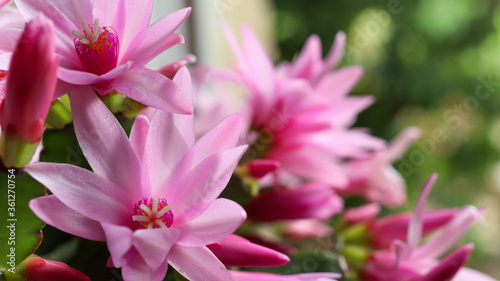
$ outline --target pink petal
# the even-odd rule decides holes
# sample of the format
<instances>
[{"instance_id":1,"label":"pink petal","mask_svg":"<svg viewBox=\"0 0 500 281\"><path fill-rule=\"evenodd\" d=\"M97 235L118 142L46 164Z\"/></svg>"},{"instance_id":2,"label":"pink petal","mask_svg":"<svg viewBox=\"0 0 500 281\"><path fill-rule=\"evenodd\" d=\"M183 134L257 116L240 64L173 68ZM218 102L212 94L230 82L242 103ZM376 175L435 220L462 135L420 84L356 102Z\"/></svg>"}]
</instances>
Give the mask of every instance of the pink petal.
<instances>
[{"instance_id":1,"label":"pink petal","mask_svg":"<svg viewBox=\"0 0 500 281\"><path fill-rule=\"evenodd\" d=\"M126 226L122 226L104 223L101 224L106 236L107 246L110 252L113 264L116 267L121 267L129 263L134 256L139 254L132 248L133 233L132 229Z\"/></svg>"},{"instance_id":2,"label":"pink petal","mask_svg":"<svg viewBox=\"0 0 500 281\"><path fill-rule=\"evenodd\" d=\"M482 216L479 210L472 206L466 206L437 234L428 240L427 240L425 244L414 250L411 256L413 259L428 258L436 258L444 253L456 244L459 240L472 225L474 223Z\"/></svg>"},{"instance_id":3,"label":"pink petal","mask_svg":"<svg viewBox=\"0 0 500 281\"><path fill-rule=\"evenodd\" d=\"M353 224L372 221L373 220L377 217L380 212L381 206L377 203L368 203L359 207L351 208L350 208L345 211L343 215L343 219L348 222L348 223Z\"/></svg>"},{"instance_id":4,"label":"pink petal","mask_svg":"<svg viewBox=\"0 0 500 281\"><path fill-rule=\"evenodd\" d=\"M143 115L136 116L136 118L132 127L130 135L130 141L131 145L134 149L139 159L142 159L146 148L146 144L148 133L150 127L150 123L147 117Z\"/></svg>"},{"instance_id":5,"label":"pink petal","mask_svg":"<svg viewBox=\"0 0 500 281\"><path fill-rule=\"evenodd\" d=\"M317 92L324 96L334 100L344 97L351 91L361 78L364 72L363 68L358 66L349 66L335 72L327 74L319 83L316 87Z\"/></svg>"},{"instance_id":6,"label":"pink petal","mask_svg":"<svg viewBox=\"0 0 500 281\"><path fill-rule=\"evenodd\" d=\"M100 76L83 70L77 70L59 67L58 74L58 78L66 82L76 85L91 85L99 90L103 88L101 96L109 91L109 83L114 79L118 77L126 72L131 68L132 62L126 62L114 68L108 72Z\"/></svg>"},{"instance_id":7,"label":"pink petal","mask_svg":"<svg viewBox=\"0 0 500 281\"><path fill-rule=\"evenodd\" d=\"M130 60L135 62L138 65L142 65L150 59L150 54L158 51L158 48L165 47L162 43L166 41L174 32L187 18L191 12L191 8L185 8L169 14L160 19L146 29L139 33L131 42L121 61L126 61ZM160 53L166 49L159 50L159 51Z\"/></svg>"},{"instance_id":8,"label":"pink petal","mask_svg":"<svg viewBox=\"0 0 500 281\"><path fill-rule=\"evenodd\" d=\"M177 270L183 276L190 280L218 281L235 280L222 263L218 260L212 252L205 247L186 247L175 244L172 248L168 256L169 264Z\"/></svg>"},{"instance_id":9,"label":"pink petal","mask_svg":"<svg viewBox=\"0 0 500 281\"><path fill-rule=\"evenodd\" d=\"M71 36L71 31L75 30L79 31L83 29L82 24L82 19L89 23L93 23L92 6L92 1L88 0L74 1L66 1L48 0L44 1L34 0L19 0L14 2L27 22L36 17L39 12L43 13L55 23L56 27L68 35L70 40L73 41L73 36Z\"/></svg>"},{"instance_id":10,"label":"pink petal","mask_svg":"<svg viewBox=\"0 0 500 281\"><path fill-rule=\"evenodd\" d=\"M256 85L262 93L271 93L274 86L274 66L270 57L259 40L256 36L252 31L248 25L243 25L241 30L242 34L242 44L247 57L248 57L248 69L249 67L251 78L258 79L259 83Z\"/></svg>"},{"instance_id":11,"label":"pink petal","mask_svg":"<svg viewBox=\"0 0 500 281\"><path fill-rule=\"evenodd\" d=\"M176 122L176 115L165 111L156 110L152 118L149 132L146 139L144 154L143 164L151 182L151 193L157 194L161 190L165 188L165 183L169 176L178 176L179 174L170 172L175 169L177 164L189 148L188 141L184 139L183 130L194 130L192 125L188 128L178 128Z\"/></svg>"},{"instance_id":12,"label":"pink petal","mask_svg":"<svg viewBox=\"0 0 500 281\"><path fill-rule=\"evenodd\" d=\"M229 199L219 198L214 201L203 214L202 214L195 219L179 227L181 229L182 233L177 243L184 246L202 246L217 242L234 232L243 222L246 218L246 214L242 207Z\"/></svg>"},{"instance_id":13,"label":"pink petal","mask_svg":"<svg viewBox=\"0 0 500 281\"><path fill-rule=\"evenodd\" d=\"M327 56L324 61L324 68L323 70L325 74L327 72L338 65L342 59L344 52L346 41L346 36L344 32L341 31L337 33L332 46Z\"/></svg>"},{"instance_id":14,"label":"pink petal","mask_svg":"<svg viewBox=\"0 0 500 281\"><path fill-rule=\"evenodd\" d=\"M8 70L10 65L10 62L12 57L12 53L3 53L5 54L0 54L0 70Z\"/></svg>"},{"instance_id":15,"label":"pink petal","mask_svg":"<svg viewBox=\"0 0 500 281\"><path fill-rule=\"evenodd\" d=\"M121 93L146 105L166 111L183 114L192 114L193 110L192 106L190 93L185 93L171 80L160 74L155 71L145 68L135 68L118 77L112 84L113 89Z\"/></svg>"},{"instance_id":16,"label":"pink petal","mask_svg":"<svg viewBox=\"0 0 500 281\"><path fill-rule=\"evenodd\" d=\"M463 267L462 267L455 276L454 275L453 281L472 281L470 280L479 281L498 281L498 280L486 275L486 274L480 272L469 268Z\"/></svg>"},{"instance_id":17,"label":"pink petal","mask_svg":"<svg viewBox=\"0 0 500 281\"><path fill-rule=\"evenodd\" d=\"M59 200L72 209L91 219L101 222L105 222L119 224L128 224L130 219L129 214L133 211L126 206L133 206L120 187L98 175L82 168L66 164L46 163L34 163L26 166L25 169L32 177L47 187Z\"/></svg>"},{"instance_id":18,"label":"pink petal","mask_svg":"<svg viewBox=\"0 0 500 281\"><path fill-rule=\"evenodd\" d=\"M315 34L309 36L299 56L295 59L291 65L291 72L288 74L293 77L304 78L308 80L313 80L315 75L318 64L321 60L321 51L322 53L321 42L319 36Z\"/></svg>"},{"instance_id":19,"label":"pink petal","mask_svg":"<svg viewBox=\"0 0 500 281\"><path fill-rule=\"evenodd\" d=\"M171 248L179 236L181 231L177 229L169 229L157 228L155 229L141 229L134 231L132 241L132 243L135 248L141 255L152 271L156 270L164 263Z\"/></svg>"},{"instance_id":20,"label":"pink petal","mask_svg":"<svg viewBox=\"0 0 500 281\"><path fill-rule=\"evenodd\" d=\"M227 117L211 129L200 138L192 148L193 159L192 162L191 167L193 167L208 157L212 155L234 147L239 141L243 119L240 114L234 114Z\"/></svg>"},{"instance_id":21,"label":"pink petal","mask_svg":"<svg viewBox=\"0 0 500 281\"><path fill-rule=\"evenodd\" d=\"M387 155L386 157L389 162L393 162L401 158L411 145L417 140L421 137L421 129L414 127L409 127L405 129L394 138L388 146Z\"/></svg>"},{"instance_id":22,"label":"pink petal","mask_svg":"<svg viewBox=\"0 0 500 281\"><path fill-rule=\"evenodd\" d=\"M95 18L99 18L101 26L110 26L114 28L120 41L120 53L119 57L122 57L134 37L149 26L154 0L149 0L137 1L133 0L121 1L98 0L94 2L94 8Z\"/></svg>"},{"instance_id":23,"label":"pink petal","mask_svg":"<svg viewBox=\"0 0 500 281\"><path fill-rule=\"evenodd\" d=\"M139 160L129 141L126 134L116 119L99 98L89 89L80 88L71 93L71 102L76 136L83 151L92 168L95 173L104 177L122 187L129 198L140 198L140 194L141 179L140 174L141 168Z\"/></svg>"},{"instance_id":24,"label":"pink petal","mask_svg":"<svg viewBox=\"0 0 500 281\"><path fill-rule=\"evenodd\" d=\"M207 158L198 165L188 174L173 182L167 184L168 187L176 187L166 190L165 197L172 202L172 211L176 217L174 222L181 224L197 217L203 213L208 207L220 194L226 186L233 172L236 165L248 146L240 146L235 148L218 153Z\"/></svg>"},{"instance_id":25,"label":"pink petal","mask_svg":"<svg viewBox=\"0 0 500 281\"><path fill-rule=\"evenodd\" d=\"M348 180L346 173L339 163L336 163L332 157L323 153L321 154L311 149L304 149L299 153L291 153L281 152L279 155L271 154L267 157L278 160L280 163L282 168L299 176L317 181L326 183L341 188L346 187Z\"/></svg>"},{"instance_id":26,"label":"pink petal","mask_svg":"<svg viewBox=\"0 0 500 281\"><path fill-rule=\"evenodd\" d=\"M424 186L422 190L416 205L413 216L408 228L408 233L407 242L412 252L419 244L421 239L422 233L422 217L425 210L425 205L430 192L434 184L437 179L437 174L433 173L427 181Z\"/></svg>"},{"instance_id":27,"label":"pink petal","mask_svg":"<svg viewBox=\"0 0 500 281\"><path fill-rule=\"evenodd\" d=\"M55 227L63 231L86 239L98 241L106 241L105 235L100 223L85 216L68 207L53 195L36 198L30 201L29 206L36 215L47 224Z\"/></svg>"},{"instance_id":28,"label":"pink petal","mask_svg":"<svg viewBox=\"0 0 500 281\"><path fill-rule=\"evenodd\" d=\"M18 41L21 36L23 32L23 29L13 28L0 28L0 34L3 34L0 38L0 53L12 53L15 49L17 45Z\"/></svg>"},{"instance_id":29,"label":"pink petal","mask_svg":"<svg viewBox=\"0 0 500 281\"><path fill-rule=\"evenodd\" d=\"M461 247L457 250L449 255L445 258L439 262L439 264L435 267L418 281L448 281L452 280L461 267L466 263L470 255L473 248L473 244L468 244ZM477 281L479 280L473 279Z\"/></svg>"},{"instance_id":30,"label":"pink petal","mask_svg":"<svg viewBox=\"0 0 500 281\"><path fill-rule=\"evenodd\" d=\"M132 258L128 264L122 267L122 275L125 280L130 280L137 281L141 280L156 281L161 281L165 278L168 268L168 261L166 260L161 264L157 270L152 271L147 263L140 255L137 255Z\"/></svg>"},{"instance_id":31,"label":"pink petal","mask_svg":"<svg viewBox=\"0 0 500 281\"><path fill-rule=\"evenodd\" d=\"M332 278L340 278L341 275L334 273L320 273L322 272L314 273L308 273L287 275L259 272L230 271L237 281L336 281Z\"/></svg>"}]
</instances>

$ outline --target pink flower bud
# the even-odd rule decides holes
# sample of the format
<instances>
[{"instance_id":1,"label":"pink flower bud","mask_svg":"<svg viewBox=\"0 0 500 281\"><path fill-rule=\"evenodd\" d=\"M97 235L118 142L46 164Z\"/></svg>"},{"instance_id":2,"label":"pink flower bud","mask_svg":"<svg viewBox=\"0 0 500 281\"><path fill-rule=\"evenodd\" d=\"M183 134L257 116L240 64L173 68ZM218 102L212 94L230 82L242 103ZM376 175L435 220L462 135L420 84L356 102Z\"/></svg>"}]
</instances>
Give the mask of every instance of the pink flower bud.
<instances>
[{"instance_id":1,"label":"pink flower bud","mask_svg":"<svg viewBox=\"0 0 500 281\"><path fill-rule=\"evenodd\" d=\"M8 167L21 167L29 162L41 138L44 127L44 122L50 107L57 81L56 75L60 59L55 54L55 35L53 23L43 15L39 16L28 23L21 37L13 54L7 77L5 99L0 110L2 115L0 121L2 132L0 150L4 163Z\"/></svg>"},{"instance_id":2,"label":"pink flower bud","mask_svg":"<svg viewBox=\"0 0 500 281\"><path fill-rule=\"evenodd\" d=\"M246 239L236 235L231 235L218 242L207 246L225 266L248 267L268 267L281 266L289 262L290 260L287 256L279 252L251 242Z\"/></svg>"},{"instance_id":3,"label":"pink flower bud","mask_svg":"<svg viewBox=\"0 0 500 281\"><path fill-rule=\"evenodd\" d=\"M468 244L461 247L457 250L449 255L445 258L435 267L420 280L422 281L450 281L465 264L467 261L473 249L473 244Z\"/></svg>"},{"instance_id":4,"label":"pink flower bud","mask_svg":"<svg viewBox=\"0 0 500 281\"><path fill-rule=\"evenodd\" d=\"M47 281L62 280L81 281L90 281L89 277L77 270L70 267L64 263L56 261L45 260L45 259L38 257L32 257L27 260L26 265L23 271L23 276L29 281Z\"/></svg>"},{"instance_id":5,"label":"pink flower bud","mask_svg":"<svg viewBox=\"0 0 500 281\"><path fill-rule=\"evenodd\" d=\"M279 162L273 160L261 159L257 159L247 163L248 168L250 176L251 176L256 179L259 179L272 172L279 168Z\"/></svg>"},{"instance_id":6,"label":"pink flower bud","mask_svg":"<svg viewBox=\"0 0 500 281\"><path fill-rule=\"evenodd\" d=\"M336 195L334 191L326 186L320 184L310 183L310 184L288 189L275 189L268 192L264 192L249 202L246 208L249 218L255 221L268 222L279 220L304 219L309 218L314 218L326 220L343 209L343 202L341 198Z\"/></svg>"}]
</instances>

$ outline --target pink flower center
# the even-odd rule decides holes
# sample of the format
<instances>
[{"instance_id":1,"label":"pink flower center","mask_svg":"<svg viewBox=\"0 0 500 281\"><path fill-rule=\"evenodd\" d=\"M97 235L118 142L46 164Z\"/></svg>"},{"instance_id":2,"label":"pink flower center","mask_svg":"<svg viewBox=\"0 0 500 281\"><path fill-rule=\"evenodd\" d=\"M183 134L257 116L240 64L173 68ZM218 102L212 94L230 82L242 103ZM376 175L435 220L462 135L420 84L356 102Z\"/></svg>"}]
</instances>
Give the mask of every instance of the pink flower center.
<instances>
[{"instance_id":1,"label":"pink flower center","mask_svg":"<svg viewBox=\"0 0 500 281\"><path fill-rule=\"evenodd\" d=\"M75 30L71 32L75 36L74 41L76 52L86 71L99 75L106 73L116 67L118 58L119 46L119 40L112 27L98 27L99 20L95 19L94 24L90 25L83 21L82 20L83 30L83 34Z\"/></svg>"},{"instance_id":2,"label":"pink flower center","mask_svg":"<svg viewBox=\"0 0 500 281\"><path fill-rule=\"evenodd\" d=\"M134 230L144 228L168 228L172 225L173 221L173 214L171 210L171 205L168 205L166 199L162 198L160 199L156 196L148 199L144 198L135 204L134 213L132 217L132 227Z\"/></svg>"}]
</instances>

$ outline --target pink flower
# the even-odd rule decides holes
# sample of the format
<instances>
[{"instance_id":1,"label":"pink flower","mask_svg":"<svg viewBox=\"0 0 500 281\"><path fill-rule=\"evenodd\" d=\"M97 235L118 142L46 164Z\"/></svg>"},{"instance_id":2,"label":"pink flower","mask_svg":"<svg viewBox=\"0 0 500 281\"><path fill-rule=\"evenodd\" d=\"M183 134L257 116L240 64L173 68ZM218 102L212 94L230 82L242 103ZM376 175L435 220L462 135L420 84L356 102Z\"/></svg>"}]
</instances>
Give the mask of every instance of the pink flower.
<instances>
[{"instance_id":1,"label":"pink flower","mask_svg":"<svg viewBox=\"0 0 500 281\"><path fill-rule=\"evenodd\" d=\"M310 183L293 187L285 189L275 188L269 191L264 191L254 198L247 204L246 208L249 218L255 221L264 222L270 222L280 220L289 220L313 218L324 220L328 220L333 215L342 211L343 207L343 200L329 187L319 183Z\"/></svg>"},{"instance_id":2,"label":"pink flower","mask_svg":"<svg viewBox=\"0 0 500 281\"><path fill-rule=\"evenodd\" d=\"M242 223L246 216L242 207L230 200L217 198L226 185L246 146L235 146L239 136L242 120L238 114L228 117L199 139L195 140L192 115L177 115L157 110L150 119L140 114L135 121L129 139L117 121L101 101L93 94L74 91L71 98L76 100L72 107L76 134L83 151L94 172L66 164L44 163L29 164L26 168L29 174L50 189L53 195L37 198L30 202L30 208L45 222L68 233L91 240L106 241L111 255L110 265L121 268L125 280L163 280L169 264L189 280L234 280L224 266L205 245L217 242L228 236ZM190 77L186 68L181 68L174 79L186 92L190 92Z\"/></svg>"},{"instance_id":3,"label":"pink flower","mask_svg":"<svg viewBox=\"0 0 500 281\"><path fill-rule=\"evenodd\" d=\"M89 277L77 270L70 267L64 263L56 261L46 260L40 257L32 257L27 259L25 266L22 271L22 275L28 281L37 281L60 280L83 281L90 281Z\"/></svg>"},{"instance_id":4,"label":"pink flower","mask_svg":"<svg viewBox=\"0 0 500 281\"><path fill-rule=\"evenodd\" d=\"M340 278L341 276L340 274L332 273L308 273L288 275L275 274L269 273L256 272L252 272L230 271L237 281L335 281L335 278Z\"/></svg>"},{"instance_id":5,"label":"pink flower","mask_svg":"<svg viewBox=\"0 0 500 281\"><path fill-rule=\"evenodd\" d=\"M361 195L366 199L370 201L374 201L390 207L397 207L406 204L406 185L404 180L400 174L392 167L392 163L402 157L409 146L419 138L421 134L419 129L411 127L406 129L402 132L390 143L386 149L375 151L370 155L365 158L357 159L348 162L347 167L347 172L349 176L349 187L338 192L342 195Z\"/></svg>"},{"instance_id":6,"label":"pink flower","mask_svg":"<svg viewBox=\"0 0 500 281\"><path fill-rule=\"evenodd\" d=\"M257 244L255 244L242 237L235 235L231 235L218 242L207 246L217 257L221 262L227 266L244 267L270 267L281 266L289 262L290 260L287 256L281 253Z\"/></svg>"},{"instance_id":7,"label":"pink flower","mask_svg":"<svg viewBox=\"0 0 500 281\"><path fill-rule=\"evenodd\" d=\"M391 249L379 251L372 254L366 264L362 274L362 280L379 281L399 280L404 281L426 281L451 280L457 273L467 260L473 247L471 244L463 246L447 256L442 260L438 262L437 258L449 250L462 236L466 231L481 215L479 211L474 207L470 206L465 207L461 210L445 225L441 229L436 235L430 238L423 244L419 246L423 231L422 218L424 214L425 204L431 188L437 178L437 174L433 174L424 187L418 201L411 221L408 227L406 242L398 240L393 240Z\"/></svg>"},{"instance_id":8,"label":"pink flower","mask_svg":"<svg viewBox=\"0 0 500 281\"><path fill-rule=\"evenodd\" d=\"M273 66L272 60L256 37L247 26L242 26L242 44L240 44L226 27L226 35L237 60L233 71L216 73L216 77L219 81L236 83L243 86L245 95L240 107L226 109L230 111L242 112L247 124L243 126L249 130L245 136L252 145L249 151L249 158L273 160L280 164L274 178L291 180L303 179L321 182L345 188L349 180L343 166L343 159L360 157L370 150L384 148L384 143L361 130L349 129L359 112L372 103L372 97L345 97L361 77L363 72L360 67L352 67L325 74L333 65L329 57L326 63L315 59L307 69L322 69L317 74L291 75ZM313 83L302 76L313 76L319 81ZM334 51L335 55L333 61L340 60L338 51ZM321 50L314 49L315 55L321 57ZM338 43L336 48L343 48L343 43ZM269 179L261 181L266 184L270 183ZM295 62L288 68L295 68ZM303 68L300 64L296 68Z\"/></svg>"},{"instance_id":9,"label":"pink flower","mask_svg":"<svg viewBox=\"0 0 500 281\"><path fill-rule=\"evenodd\" d=\"M0 151L4 164L8 167L22 167L31 160L40 141L44 128L44 123L50 107L57 81L56 74L60 59L54 54L54 27L52 22L43 15L40 15L28 23L18 43L12 58L8 74L5 79L0 80L7 80L5 86L0 83L0 92L6 93L0 109L1 118L0 122L2 129ZM5 87L5 92L1 88ZM1 76L5 75L4 71Z\"/></svg>"},{"instance_id":10,"label":"pink flower","mask_svg":"<svg viewBox=\"0 0 500 281\"><path fill-rule=\"evenodd\" d=\"M30 0L15 0L16 5L27 22L41 12L54 21L56 29L56 51L61 57L61 65L58 71L59 82L56 97L79 88L93 89L103 96L112 89L149 106L178 113L191 114L192 110L189 94L182 92L174 82L155 71L149 69L143 66L159 54L172 46L183 42L182 36L173 32L184 22L190 12L190 8L183 9L165 16L150 26L149 23L154 0L137 1L133 0L90 0L66 1L50 0L46 1ZM1 63L5 54L0 57L0 68L7 67ZM0 38L1 42L13 38Z\"/></svg>"}]
</instances>

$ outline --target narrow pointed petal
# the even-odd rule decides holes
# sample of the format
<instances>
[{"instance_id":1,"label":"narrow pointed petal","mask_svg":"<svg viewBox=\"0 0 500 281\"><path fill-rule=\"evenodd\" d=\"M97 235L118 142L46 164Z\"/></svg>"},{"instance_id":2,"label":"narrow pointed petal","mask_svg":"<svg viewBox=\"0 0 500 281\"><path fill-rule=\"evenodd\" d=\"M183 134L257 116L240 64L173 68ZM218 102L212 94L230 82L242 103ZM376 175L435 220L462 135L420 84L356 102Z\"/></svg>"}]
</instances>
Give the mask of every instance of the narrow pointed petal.
<instances>
[{"instance_id":1,"label":"narrow pointed petal","mask_svg":"<svg viewBox=\"0 0 500 281\"><path fill-rule=\"evenodd\" d=\"M259 88L262 93L271 93L274 86L274 67L271 59L267 52L264 48L262 44L253 32L248 25L243 25L241 30L242 34L242 41L243 47L248 58L249 65L248 66L251 74L253 78L257 78L260 80L258 85L255 86Z\"/></svg>"},{"instance_id":2,"label":"narrow pointed petal","mask_svg":"<svg viewBox=\"0 0 500 281\"><path fill-rule=\"evenodd\" d=\"M401 158L411 145L417 140L421 137L421 129L414 127L408 127L399 134L390 142L387 153L386 157L389 162L393 162Z\"/></svg>"},{"instance_id":3,"label":"narrow pointed petal","mask_svg":"<svg viewBox=\"0 0 500 281\"><path fill-rule=\"evenodd\" d=\"M239 139L243 121L241 114L232 114L211 129L198 140L194 146L192 153L194 156L191 167L193 167L209 156L233 147L236 145Z\"/></svg>"},{"instance_id":4,"label":"narrow pointed petal","mask_svg":"<svg viewBox=\"0 0 500 281\"><path fill-rule=\"evenodd\" d=\"M133 234L132 243L135 248L141 255L152 271L156 270L164 263L171 248L179 236L181 231L177 229L168 229L157 228L155 229L144 229L136 230Z\"/></svg>"},{"instance_id":5,"label":"narrow pointed petal","mask_svg":"<svg viewBox=\"0 0 500 281\"><path fill-rule=\"evenodd\" d=\"M324 73L325 73L336 67L339 64L343 57L346 43L346 34L341 31L336 34L336 35L332 46L327 56L324 61L324 70L323 68Z\"/></svg>"},{"instance_id":6,"label":"narrow pointed petal","mask_svg":"<svg viewBox=\"0 0 500 281\"><path fill-rule=\"evenodd\" d=\"M412 254L412 258L418 259L419 258L436 258L444 253L456 244L459 240L472 225L475 222L482 217L482 216L479 210L472 206L466 206L437 234L428 240L427 240L425 244L416 249Z\"/></svg>"},{"instance_id":7,"label":"narrow pointed petal","mask_svg":"<svg viewBox=\"0 0 500 281\"><path fill-rule=\"evenodd\" d=\"M133 231L129 227L102 223L102 227L104 231L106 236L107 246L110 252L112 260L114 266L119 268L129 263L131 258L130 251L132 247Z\"/></svg>"},{"instance_id":8,"label":"narrow pointed petal","mask_svg":"<svg viewBox=\"0 0 500 281\"><path fill-rule=\"evenodd\" d=\"M169 264L173 267L183 276L190 280L219 281L227 281L234 280L233 277L225 267L207 247L185 247L176 244L172 248L169 254Z\"/></svg>"},{"instance_id":9,"label":"narrow pointed petal","mask_svg":"<svg viewBox=\"0 0 500 281\"><path fill-rule=\"evenodd\" d=\"M192 114L193 110L191 100L190 93L185 93L171 80L160 74L155 71L145 68L135 68L118 77L112 84L113 89L125 95L146 105L166 111L182 114Z\"/></svg>"},{"instance_id":10,"label":"narrow pointed petal","mask_svg":"<svg viewBox=\"0 0 500 281\"><path fill-rule=\"evenodd\" d=\"M142 159L146 148L146 144L148 132L150 127L150 123L147 117L143 115L136 116L136 118L132 127L130 135L130 142L136 153L139 159Z\"/></svg>"},{"instance_id":11,"label":"narrow pointed petal","mask_svg":"<svg viewBox=\"0 0 500 281\"><path fill-rule=\"evenodd\" d=\"M95 173L109 179L123 188L130 198L139 198L141 178L140 173L141 169L139 160L128 139L126 134L116 119L103 103L90 89L85 90L82 88L72 92L71 99L72 111L74 120L75 132L82 150Z\"/></svg>"},{"instance_id":12,"label":"narrow pointed petal","mask_svg":"<svg viewBox=\"0 0 500 281\"><path fill-rule=\"evenodd\" d=\"M468 259L470 255L473 248L473 244L468 244L463 246L445 258L435 267L418 281L448 281L452 280L458 271L464 266Z\"/></svg>"},{"instance_id":13,"label":"narrow pointed petal","mask_svg":"<svg viewBox=\"0 0 500 281\"><path fill-rule=\"evenodd\" d=\"M299 56L295 59L291 65L291 67L289 75L293 77L304 78L308 80L314 80L314 75L316 71L317 62L321 60L321 42L319 36L313 33L307 40Z\"/></svg>"},{"instance_id":14,"label":"narrow pointed petal","mask_svg":"<svg viewBox=\"0 0 500 281\"><path fill-rule=\"evenodd\" d=\"M133 204L129 200L125 198L122 189L106 179L82 168L65 164L47 163L36 163L25 166L26 171L35 179L47 187L59 200L72 209L91 219L102 222L116 223L119 224L128 222L130 210L125 206L130 206Z\"/></svg>"},{"instance_id":15,"label":"narrow pointed petal","mask_svg":"<svg viewBox=\"0 0 500 281\"><path fill-rule=\"evenodd\" d=\"M160 281L164 280L166 274L168 269L168 261L166 260L159 266L157 270L152 271L147 263L140 255L136 255L131 259L129 263L122 268L122 275L125 281L136 281L141 280L156 281Z\"/></svg>"},{"instance_id":16,"label":"narrow pointed petal","mask_svg":"<svg viewBox=\"0 0 500 281\"><path fill-rule=\"evenodd\" d=\"M191 12L191 8L185 8L172 13L171 13L160 19L137 35L131 42L129 46L126 54L124 54L122 61L126 61L131 60L136 62L136 65L142 65L147 62L150 53L154 53L158 48L162 46L162 42L166 41L174 32L187 18ZM166 50L164 49L160 51Z\"/></svg>"},{"instance_id":17,"label":"narrow pointed petal","mask_svg":"<svg viewBox=\"0 0 500 281\"><path fill-rule=\"evenodd\" d=\"M246 214L242 207L229 199L219 198L214 201L202 215L184 225L180 226L182 233L177 243L184 246L202 246L218 242L232 233L241 225L246 218Z\"/></svg>"},{"instance_id":18,"label":"narrow pointed petal","mask_svg":"<svg viewBox=\"0 0 500 281\"><path fill-rule=\"evenodd\" d=\"M68 207L53 195L50 195L32 199L29 204L30 209L43 221L47 224L66 232L86 239L98 241L106 241L105 235L100 223L85 216Z\"/></svg>"},{"instance_id":19,"label":"narrow pointed petal","mask_svg":"<svg viewBox=\"0 0 500 281\"><path fill-rule=\"evenodd\" d=\"M421 239L423 226L422 223L422 217L424 213L425 209L426 202L430 192L434 184L437 179L437 174L433 173L427 181L424 186L422 190L416 205L412 219L408 228L408 233L407 242L412 252L419 244Z\"/></svg>"},{"instance_id":20,"label":"narrow pointed petal","mask_svg":"<svg viewBox=\"0 0 500 281\"><path fill-rule=\"evenodd\" d=\"M146 139L144 154L143 164L151 182L151 193L155 194L165 188L165 183L170 175L177 176L178 174L172 172L181 158L189 148L188 143L183 134L183 130L193 130L193 126L187 127L177 127L176 119L176 115L165 111L156 110L152 118L149 132Z\"/></svg>"},{"instance_id":21,"label":"narrow pointed petal","mask_svg":"<svg viewBox=\"0 0 500 281\"><path fill-rule=\"evenodd\" d=\"M257 244L252 243L248 240L242 237L235 235L230 235L219 242L207 246L217 257L219 260L227 266L246 267L267 267L282 266L291 260L284 254Z\"/></svg>"},{"instance_id":22,"label":"narrow pointed petal","mask_svg":"<svg viewBox=\"0 0 500 281\"><path fill-rule=\"evenodd\" d=\"M333 99L338 99L343 97L347 95L351 91L361 78L363 76L364 72L363 68L358 66L349 66L335 72L326 75L316 87L317 91L324 96Z\"/></svg>"},{"instance_id":23,"label":"narrow pointed petal","mask_svg":"<svg viewBox=\"0 0 500 281\"><path fill-rule=\"evenodd\" d=\"M172 182L167 186L175 186L175 190L171 188L168 189L164 197L174 202L172 211L176 214L181 214L176 219L174 223L182 224L201 215L220 194L226 186L233 172L236 165L248 146L240 146L235 148L218 153L207 158L198 165L188 174L176 182Z\"/></svg>"}]
</instances>

